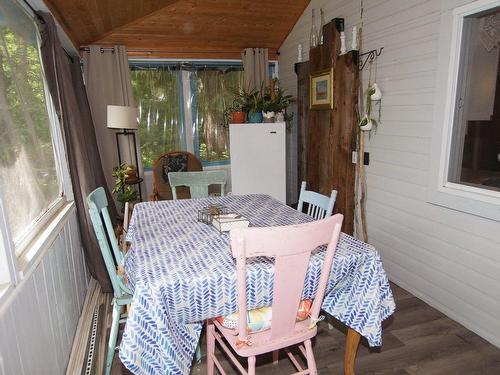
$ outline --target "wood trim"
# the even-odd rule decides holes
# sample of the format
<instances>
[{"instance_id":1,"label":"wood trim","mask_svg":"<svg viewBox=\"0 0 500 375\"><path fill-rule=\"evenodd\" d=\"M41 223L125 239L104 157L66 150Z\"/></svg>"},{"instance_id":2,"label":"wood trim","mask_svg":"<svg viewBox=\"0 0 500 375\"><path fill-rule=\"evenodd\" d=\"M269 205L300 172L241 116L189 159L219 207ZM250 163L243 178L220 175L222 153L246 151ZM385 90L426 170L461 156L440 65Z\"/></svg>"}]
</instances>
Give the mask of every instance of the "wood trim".
<instances>
[{"instance_id":1,"label":"wood trim","mask_svg":"<svg viewBox=\"0 0 500 375\"><path fill-rule=\"evenodd\" d=\"M52 1L53 0L44 0L44 2L49 10L49 12L53 15L57 22L62 28L75 47L79 47L80 43L78 42L78 38L74 35L71 29L66 23L64 20L64 18L59 11Z\"/></svg>"}]
</instances>

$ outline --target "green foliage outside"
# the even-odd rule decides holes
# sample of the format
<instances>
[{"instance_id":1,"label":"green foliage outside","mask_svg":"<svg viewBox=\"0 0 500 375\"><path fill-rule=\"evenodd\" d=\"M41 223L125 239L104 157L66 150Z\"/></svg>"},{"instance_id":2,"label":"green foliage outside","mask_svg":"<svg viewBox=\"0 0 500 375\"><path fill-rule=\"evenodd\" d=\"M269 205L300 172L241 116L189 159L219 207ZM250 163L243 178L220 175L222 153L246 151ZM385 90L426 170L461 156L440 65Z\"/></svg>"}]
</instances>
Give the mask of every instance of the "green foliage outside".
<instances>
[{"instance_id":1,"label":"green foliage outside","mask_svg":"<svg viewBox=\"0 0 500 375\"><path fill-rule=\"evenodd\" d=\"M15 238L25 232L27 226L49 206L59 195L60 189L55 166L55 160L45 99L42 72L34 26L29 20L23 19L24 13L19 19L19 25L15 24L14 19L9 20L24 34L18 34L11 28L0 24L0 127L2 136L0 140L0 187L11 229ZM13 13L21 11L14 8L8 10ZM15 5L2 4L2 7L14 7Z\"/></svg>"},{"instance_id":2,"label":"green foliage outside","mask_svg":"<svg viewBox=\"0 0 500 375\"><path fill-rule=\"evenodd\" d=\"M235 88L240 87L243 76L241 71L229 70L225 72L218 69L202 70L191 72L187 75L189 82L184 82L191 87L191 80L194 80L194 93L180 102L182 97L182 75L180 71L157 67L159 68L132 69L131 74L132 86L136 103L139 107L140 111L139 133L143 165L147 168L151 168L159 155L165 152L185 149L184 129L194 125L198 138L193 143L199 147L198 151L202 161L221 161L229 159L228 129L225 125L224 110L234 99ZM182 124L184 107L191 109L191 104L196 106L193 112L193 124Z\"/></svg>"}]
</instances>

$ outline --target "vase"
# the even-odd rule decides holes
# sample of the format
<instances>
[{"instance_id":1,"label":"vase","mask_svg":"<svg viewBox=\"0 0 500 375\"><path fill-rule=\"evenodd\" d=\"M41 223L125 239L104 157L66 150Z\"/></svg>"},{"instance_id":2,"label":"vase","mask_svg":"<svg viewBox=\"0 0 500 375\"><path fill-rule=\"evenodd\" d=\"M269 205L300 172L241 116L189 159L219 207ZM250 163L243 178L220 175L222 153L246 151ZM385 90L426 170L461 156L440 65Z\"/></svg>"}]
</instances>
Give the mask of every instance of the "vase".
<instances>
[{"instance_id":1,"label":"vase","mask_svg":"<svg viewBox=\"0 0 500 375\"><path fill-rule=\"evenodd\" d=\"M367 121L365 125L360 125L360 129L363 131L368 131L372 130L373 126L373 124L372 120L367 117L367 115L365 115L361 121L360 123L362 123L366 118L366 122Z\"/></svg>"},{"instance_id":2,"label":"vase","mask_svg":"<svg viewBox=\"0 0 500 375\"><path fill-rule=\"evenodd\" d=\"M248 115L248 122L251 123L262 123L263 119L263 116L261 111L256 111L254 112L249 112Z\"/></svg>"},{"instance_id":3,"label":"vase","mask_svg":"<svg viewBox=\"0 0 500 375\"><path fill-rule=\"evenodd\" d=\"M274 123L275 121L275 113L271 111L269 112L263 112L263 119L264 123Z\"/></svg>"},{"instance_id":4,"label":"vase","mask_svg":"<svg viewBox=\"0 0 500 375\"><path fill-rule=\"evenodd\" d=\"M242 111L232 112L232 123L244 123L246 119L246 113Z\"/></svg>"},{"instance_id":5,"label":"vase","mask_svg":"<svg viewBox=\"0 0 500 375\"><path fill-rule=\"evenodd\" d=\"M380 89L377 84L378 83L372 83L374 84L370 87L374 90L374 92L371 96L370 94L370 99L373 101L381 100L382 96L382 93Z\"/></svg>"}]
</instances>

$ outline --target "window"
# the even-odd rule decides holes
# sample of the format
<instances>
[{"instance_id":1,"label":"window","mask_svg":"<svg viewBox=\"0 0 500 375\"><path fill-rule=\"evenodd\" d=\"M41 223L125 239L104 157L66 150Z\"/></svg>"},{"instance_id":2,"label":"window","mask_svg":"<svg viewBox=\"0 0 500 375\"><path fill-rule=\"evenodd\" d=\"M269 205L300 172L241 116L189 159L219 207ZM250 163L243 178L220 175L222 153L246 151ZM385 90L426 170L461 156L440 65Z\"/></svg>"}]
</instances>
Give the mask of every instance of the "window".
<instances>
[{"instance_id":1,"label":"window","mask_svg":"<svg viewBox=\"0 0 500 375\"><path fill-rule=\"evenodd\" d=\"M212 62L180 65L175 63L154 64L139 62L131 62L131 77L134 97L140 113L139 132L143 165L151 169L155 160L161 153L177 150L185 150L195 153L204 165L223 164L229 161L228 129L224 125L224 110L227 104L231 102L235 91L242 84L243 74L241 63L232 63Z\"/></svg>"},{"instance_id":2,"label":"window","mask_svg":"<svg viewBox=\"0 0 500 375\"><path fill-rule=\"evenodd\" d=\"M2 137L0 137L0 194L12 241L18 256L40 228L51 216L53 212L62 202L63 189L54 149L51 125L49 121L44 89L44 84L38 46L38 34L34 22L17 3L7 0L0 0L0 126Z\"/></svg>"},{"instance_id":3,"label":"window","mask_svg":"<svg viewBox=\"0 0 500 375\"><path fill-rule=\"evenodd\" d=\"M500 80L499 69L500 57L499 53L500 33L500 0L480 0L456 7L452 1L444 4L441 14L437 72L437 83L435 97L435 112L429 197L428 202L490 219L500 221Z\"/></svg>"},{"instance_id":4,"label":"window","mask_svg":"<svg viewBox=\"0 0 500 375\"><path fill-rule=\"evenodd\" d=\"M459 74L457 82L457 88L454 120L448 170L448 181L455 183L477 187L496 191L500 191L500 78L498 70L499 66L500 20L500 8L494 8L489 10L469 15L464 17L461 44Z\"/></svg>"}]
</instances>

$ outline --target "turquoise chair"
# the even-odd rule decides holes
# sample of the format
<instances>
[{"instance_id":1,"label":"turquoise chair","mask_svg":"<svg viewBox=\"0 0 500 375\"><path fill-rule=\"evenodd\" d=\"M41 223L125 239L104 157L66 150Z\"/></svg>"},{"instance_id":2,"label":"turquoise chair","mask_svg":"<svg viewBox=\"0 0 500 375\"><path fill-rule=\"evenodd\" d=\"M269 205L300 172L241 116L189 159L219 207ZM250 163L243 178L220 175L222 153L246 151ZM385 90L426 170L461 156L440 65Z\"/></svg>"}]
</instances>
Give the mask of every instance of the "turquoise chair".
<instances>
[{"instance_id":1,"label":"turquoise chair","mask_svg":"<svg viewBox=\"0 0 500 375\"><path fill-rule=\"evenodd\" d=\"M87 200L89 212L99 245L114 291L112 321L107 352L105 374L109 375L111 368L115 350L117 349L116 343L118 334L119 324L126 321L127 314L123 312L125 306L130 304L132 300L131 290L123 283L122 277L117 272L118 265L123 265L123 254L120 249L114 233L113 226L107 209L108 204L105 192L103 188L99 187L89 194ZM201 349L199 344L196 351L196 361L201 362Z\"/></svg>"},{"instance_id":2,"label":"turquoise chair","mask_svg":"<svg viewBox=\"0 0 500 375\"><path fill-rule=\"evenodd\" d=\"M330 197L320 194L316 192L306 190L306 181L302 181L299 199L297 210L303 213L303 208L304 202L308 204L307 215L312 216L315 220L319 220L323 219L332 215L337 195L337 191L332 189Z\"/></svg>"},{"instance_id":3,"label":"turquoise chair","mask_svg":"<svg viewBox=\"0 0 500 375\"><path fill-rule=\"evenodd\" d=\"M181 186L189 186L191 198L201 198L208 197L209 194L208 189L209 185L220 185L220 195L224 197L225 186L227 178L227 174L225 170L209 170L211 171L191 172L172 172L168 173L169 183L171 187L173 199L176 200L177 196L176 187Z\"/></svg>"},{"instance_id":4,"label":"turquoise chair","mask_svg":"<svg viewBox=\"0 0 500 375\"><path fill-rule=\"evenodd\" d=\"M131 303L132 298L130 290L124 283L121 276L117 273L117 265L123 265L123 254L120 249L114 233L113 226L107 209L108 204L105 192L103 188L99 187L87 196L88 209L107 271L109 275L114 291L112 321L108 345L107 356L105 366L105 374L109 375L116 346L119 324L125 322L127 314L123 312L125 306Z\"/></svg>"}]
</instances>

